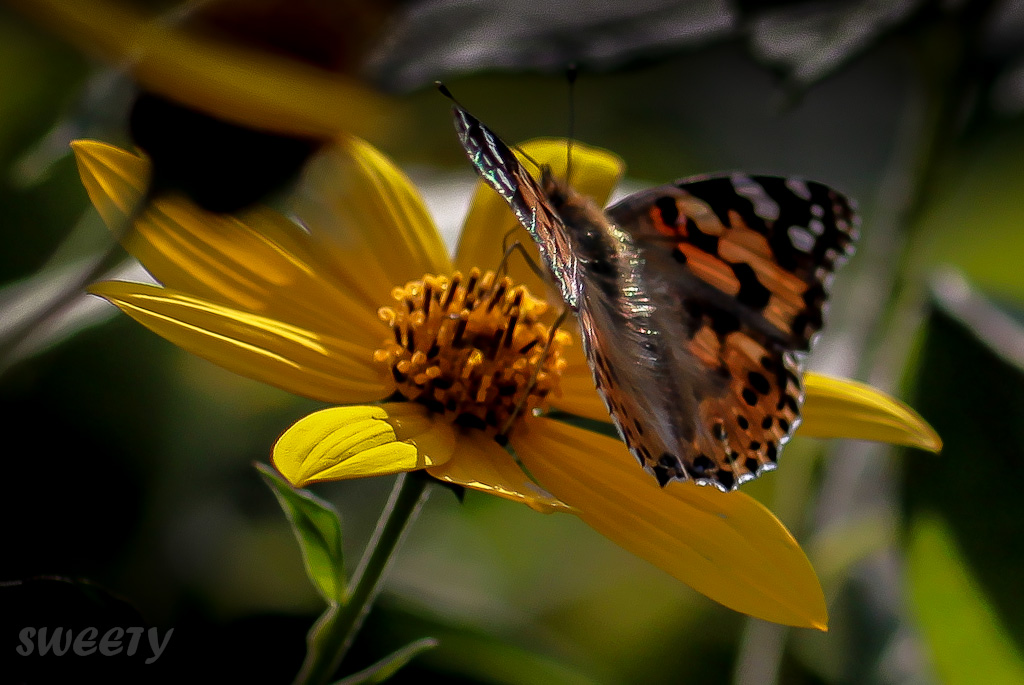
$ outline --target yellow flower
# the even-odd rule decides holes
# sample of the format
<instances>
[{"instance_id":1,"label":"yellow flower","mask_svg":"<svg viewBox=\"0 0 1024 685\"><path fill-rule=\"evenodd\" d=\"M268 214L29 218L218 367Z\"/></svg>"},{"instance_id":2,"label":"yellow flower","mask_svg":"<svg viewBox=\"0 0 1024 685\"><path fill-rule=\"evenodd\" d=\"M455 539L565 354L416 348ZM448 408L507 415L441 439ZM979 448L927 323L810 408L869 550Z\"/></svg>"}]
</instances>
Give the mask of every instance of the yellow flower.
<instances>
[{"instance_id":1,"label":"yellow flower","mask_svg":"<svg viewBox=\"0 0 1024 685\"><path fill-rule=\"evenodd\" d=\"M195 31L185 31L162 22L148 20L133 10L130 3L102 0L9 0L10 4L83 50L119 65L127 66L135 80L145 89L225 121L263 131L299 137L329 138L341 131L367 136L380 132L382 123L387 121L388 109L383 98L349 78L308 63L212 38Z\"/></svg>"},{"instance_id":2,"label":"yellow flower","mask_svg":"<svg viewBox=\"0 0 1024 685\"><path fill-rule=\"evenodd\" d=\"M570 511L610 539L724 605L773 622L825 629L827 616L823 595L813 570L794 538L768 510L743 492L725 493L676 481L661 489L635 462L620 441L533 413L532 408L552 407L606 421L608 416L595 390L582 351L568 333L549 333L551 309L542 299L477 267L494 268L501 256L501 237L516 221L496 193L479 186L453 264L412 184L391 162L366 143L353 139L329 148L313 162L295 207L298 224L267 208L254 208L235 217L210 215L175 197L157 199L140 219L126 246L162 285L104 282L91 289L165 338L228 369L303 396L338 405L306 416L285 432L274 448L273 463L294 485L423 469L441 480L521 502L541 511ZM806 418L800 434L873 438L937 448L937 437L912 411L882 393L857 384L809 375ZM131 154L97 142L79 142L74 145L83 182L100 214L113 226L133 206L146 183L147 163ZM576 144L573 159L576 187L601 202L607 198L623 167L611 153ZM565 142L545 140L524 144L526 153L558 174L565 171ZM544 293L545 286L514 257L509 265L513 280L530 283L530 293ZM521 465L495 439L506 435Z\"/></svg>"}]
</instances>

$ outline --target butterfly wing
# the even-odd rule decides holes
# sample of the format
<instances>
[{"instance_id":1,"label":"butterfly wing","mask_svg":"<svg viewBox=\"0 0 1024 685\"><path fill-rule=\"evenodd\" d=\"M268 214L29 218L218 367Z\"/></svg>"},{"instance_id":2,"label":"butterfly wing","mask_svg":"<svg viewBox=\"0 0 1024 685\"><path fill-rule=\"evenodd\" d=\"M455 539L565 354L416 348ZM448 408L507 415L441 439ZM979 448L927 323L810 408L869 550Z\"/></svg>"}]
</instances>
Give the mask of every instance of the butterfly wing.
<instances>
[{"instance_id":1,"label":"butterfly wing","mask_svg":"<svg viewBox=\"0 0 1024 685\"><path fill-rule=\"evenodd\" d=\"M833 269L852 251L855 218L846 198L823 185L790 179L736 175L693 179L639 193L617 204L604 216L584 197L546 175L541 184L533 180L506 145L477 120L456 105L456 123L463 146L482 177L503 196L536 241L544 261L579 320L583 342L597 386L626 445L662 485L673 479L689 479L728 490L774 467L779 451L797 425L802 397L798 352L808 350L820 325Z\"/></svg>"},{"instance_id":2,"label":"butterfly wing","mask_svg":"<svg viewBox=\"0 0 1024 685\"><path fill-rule=\"evenodd\" d=\"M678 272L678 265L713 289L703 295L736 309L738 315L779 338L796 351L807 351L822 323L822 317L834 271L853 253L857 219L849 199L825 185L792 178L733 174L692 178L631 195L607 210L610 218L631 233L642 249L643 258L662 273Z\"/></svg>"},{"instance_id":3,"label":"butterfly wing","mask_svg":"<svg viewBox=\"0 0 1024 685\"><path fill-rule=\"evenodd\" d=\"M783 178L734 174L685 180L632 195L609 209L608 218L631 236L642 258L644 277L666 319L682 322L679 345L687 349L709 378L724 379L723 391L699 395L690 471L699 480L711 480L727 490L774 467L781 448L798 424L803 396L800 377L800 353L808 351L820 328L834 270L852 253L857 220L849 200L823 184Z\"/></svg>"},{"instance_id":4,"label":"butterfly wing","mask_svg":"<svg viewBox=\"0 0 1024 685\"><path fill-rule=\"evenodd\" d=\"M702 399L723 396L726 390L724 379L702 364L687 347L677 342L686 339L685 322L671 313L667 292L652 293L647 289L642 269L628 267L639 263L638 255L628 235L623 235L622 249L610 268L590 260L585 260L581 272L583 296L577 313L583 344L597 388L622 439L639 463L663 485L674 479L696 478L698 483L710 482L695 465L700 463L697 445L708 440L698 434L702 427L696 420Z\"/></svg>"},{"instance_id":5,"label":"butterfly wing","mask_svg":"<svg viewBox=\"0 0 1024 685\"><path fill-rule=\"evenodd\" d=\"M453 111L457 131L462 145L481 177L506 200L521 223L528 231L536 243L542 260L557 284L564 301L574 310L578 308L579 296L578 264L568 238L564 224L545 199L545 194L540 185L522 165L506 144L478 120L456 104Z\"/></svg>"},{"instance_id":6,"label":"butterfly wing","mask_svg":"<svg viewBox=\"0 0 1024 685\"><path fill-rule=\"evenodd\" d=\"M453 109L460 139L472 163L486 182L502 195L536 242L544 262L558 284L564 300L576 313L584 348L598 388L621 435L637 459L664 484L673 478L686 478L685 464L693 461L690 454L679 456L669 451L680 446L680 435L692 436L696 408L694 383L701 382L699 367L684 348L665 346L682 334L681 322L674 319L665 323L669 330L661 330L652 318L657 312L645 293L641 273L636 269L637 253L628 234L617 230L592 201L545 173L540 184L528 174L508 147L483 124L456 105ZM676 409L666 421L657 421L643 439L635 438L649 416L665 416L668 405Z\"/></svg>"}]
</instances>

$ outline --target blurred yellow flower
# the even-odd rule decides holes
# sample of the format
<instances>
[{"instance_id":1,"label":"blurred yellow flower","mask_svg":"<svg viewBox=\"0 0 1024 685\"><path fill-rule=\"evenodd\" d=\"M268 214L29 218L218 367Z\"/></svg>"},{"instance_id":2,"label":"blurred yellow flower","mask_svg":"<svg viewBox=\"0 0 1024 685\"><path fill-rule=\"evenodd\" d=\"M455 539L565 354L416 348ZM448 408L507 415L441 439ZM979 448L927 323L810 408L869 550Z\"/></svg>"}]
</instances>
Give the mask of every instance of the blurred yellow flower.
<instances>
[{"instance_id":1,"label":"blurred yellow flower","mask_svg":"<svg viewBox=\"0 0 1024 685\"><path fill-rule=\"evenodd\" d=\"M232 217L212 215L177 197L158 198L141 217L126 246L162 285L104 282L90 289L170 341L228 369L306 397L338 405L304 417L284 433L272 452L275 465L294 485L423 469L440 480L526 504L540 511L569 511L615 542L725 606L772 622L825 629L827 614L821 588L806 556L788 531L766 508L742 492L725 493L675 481L662 488L636 464L621 441L559 422L532 410L549 407L608 421L583 354L567 332L550 333L551 310L543 298L545 286L516 258L509 264L510 279L498 279L484 268L496 268L505 231L517 224L501 197L479 185L453 262L449 256L414 186L387 158L362 140L350 139L326 149L310 166L295 206L298 223L261 206ZM799 434L877 439L937 449L937 436L914 412L875 389L808 374L806 415ZM116 226L146 187L147 162L131 154L101 143L81 141L74 144L83 183L107 223ZM615 155L576 143L573 155L575 186L598 202L605 201L623 169ZM525 152L560 175L565 173L565 141L541 140L523 145ZM520 463L502 446L506 437Z\"/></svg>"},{"instance_id":2,"label":"blurred yellow flower","mask_svg":"<svg viewBox=\"0 0 1024 685\"><path fill-rule=\"evenodd\" d=\"M142 16L129 3L105 0L8 0L9 4L86 52L126 68L143 89L226 121L267 132L306 138L327 139L342 131L364 136L378 134L389 115L384 98L337 71L281 55L282 50L269 51L213 38L210 34L184 29ZM322 26L312 26L308 33L312 41L322 30ZM203 12L208 11L201 3L191 9Z\"/></svg>"}]
</instances>

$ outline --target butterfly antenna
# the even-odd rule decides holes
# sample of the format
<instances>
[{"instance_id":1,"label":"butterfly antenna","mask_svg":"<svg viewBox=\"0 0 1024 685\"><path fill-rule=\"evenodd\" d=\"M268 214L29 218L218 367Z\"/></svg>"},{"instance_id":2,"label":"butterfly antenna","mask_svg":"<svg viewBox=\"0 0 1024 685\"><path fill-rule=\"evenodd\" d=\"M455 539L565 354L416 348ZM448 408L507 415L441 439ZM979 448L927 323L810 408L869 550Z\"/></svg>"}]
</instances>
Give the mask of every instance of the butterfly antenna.
<instances>
[{"instance_id":1,"label":"butterfly antenna","mask_svg":"<svg viewBox=\"0 0 1024 685\"><path fill-rule=\"evenodd\" d=\"M440 93L451 101L456 105L464 109L459 101L455 97L448 88L443 82L439 80L435 80L434 84Z\"/></svg>"},{"instance_id":2,"label":"butterfly antenna","mask_svg":"<svg viewBox=\"0 0 1024 685\"><path fill-rule=\"evenodd\" d=\"M566 71L566 76L568 83L568 105L569 119L566 156L566 182L571 182L572 162L572 152L574 141L575 111L575 86L578 75L578 66L574 63L569 65Z\"/></svg>"}]
</instances>

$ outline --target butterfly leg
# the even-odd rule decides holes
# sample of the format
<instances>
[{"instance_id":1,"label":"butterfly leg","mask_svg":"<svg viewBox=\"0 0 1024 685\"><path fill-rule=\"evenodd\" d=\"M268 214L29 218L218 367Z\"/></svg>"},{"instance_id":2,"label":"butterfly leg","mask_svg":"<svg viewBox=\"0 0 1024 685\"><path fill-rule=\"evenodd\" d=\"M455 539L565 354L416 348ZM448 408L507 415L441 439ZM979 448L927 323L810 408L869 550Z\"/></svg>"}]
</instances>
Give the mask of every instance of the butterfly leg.
<instances>
[{"instance_id":1,"label":"butterfly leg","mask_svg":"<svg viewBox=\"0 0 1024 685\"><path fill-rule=\"evenodd\" d=\"M563 308L561 312L551 327L539 360L534 368L522 398L498 434L499 442L503 441L517 418L521 414L530 395L537 382L538 376L546 361L551 346L559 328L566 318L569 312L568 308Z\"/></svg>"},{"instance_id":2,"label":"butterfly leg","mask_svg":"<svg viewBox=\"0 0 1024 685\"><path fill-rule=\"evenodd\" d=\"M505 262L508 256L510 248L509 240L520 228L520 226L515 226L507 231L503 236L502 241L503 257L502 261Z\"/></svg>"},{"instance_id":3,"label":"butterfly leg","mask_svg":"<svg viewBox=\"0 0 1024 685\"><path fill-rule=\"evenodd\" d=\"M508 261L514 252L519 252L528 267L544 282L548 282L549 278L540 266L527 251L523 244L519 240L507 245L507 240L516 229L512 229L506 233L503 239L503 255L495 272L499 276L507 267Z\"/></svg>"}]
</instances>

